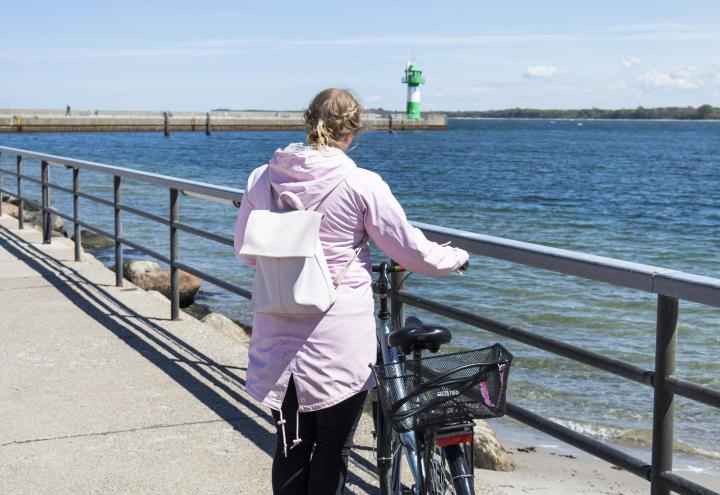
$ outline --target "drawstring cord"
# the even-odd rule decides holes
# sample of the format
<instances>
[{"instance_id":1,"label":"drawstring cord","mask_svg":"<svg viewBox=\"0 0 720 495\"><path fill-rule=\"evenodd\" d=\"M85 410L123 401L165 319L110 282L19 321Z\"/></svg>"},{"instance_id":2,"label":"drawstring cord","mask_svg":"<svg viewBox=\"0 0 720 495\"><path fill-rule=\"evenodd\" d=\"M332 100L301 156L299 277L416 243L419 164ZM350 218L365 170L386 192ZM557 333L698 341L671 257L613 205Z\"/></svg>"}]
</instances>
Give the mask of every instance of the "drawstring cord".
<instances>
[{"instance_id":1,"label":"drawstring cord","mask_svg":"<svg viewBox=\"0 0 720 495\"><path fill-rule=\"evenodd\" d=\"M302 442L302 441L299 436L299 416L300 412L298 407L298 409L296 412L296 430L295 439L293 440L293 444L290 448L291 450Z\"/></svg>"},{"instance_id":2,"label":"drawstring cord","mask_svg":"<svg viewBox=\"0 0 720 495\"><path fill-rule=\"evenodd\" d=\"M287 459L287 447L286 434L285 427L286 421L283 417L282 408L280 408L280 420L276 423L281 427L283 439L283 449L284 455Z\"/></svg>"},{"instance_id":3,"label":"drawstring cord","mask_svg":"<svg viewBox=\"0 0 720 495\"><path fill-rule=\"evenodd\" d=\"M283 439L283 449L284 457L287 458L288 454L288 447L287 442L286 431L285 427L286 421L283 417L282 407L279 409L280 420L276 423L281 427ZM292 442L291 450L302 442L302 440L299 436L299 412L300 414L299 407L296 413L296 427L295 438Z\"/></svg>"}]
</instances>

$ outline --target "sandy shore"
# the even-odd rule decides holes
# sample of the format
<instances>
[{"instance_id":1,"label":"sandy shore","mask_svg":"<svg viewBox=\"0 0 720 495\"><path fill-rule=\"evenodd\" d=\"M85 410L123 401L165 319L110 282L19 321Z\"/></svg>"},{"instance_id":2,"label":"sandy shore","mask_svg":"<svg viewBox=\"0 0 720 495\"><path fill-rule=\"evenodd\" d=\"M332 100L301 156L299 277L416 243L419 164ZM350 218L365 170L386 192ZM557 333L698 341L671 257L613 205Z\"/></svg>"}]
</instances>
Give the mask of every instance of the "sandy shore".
<instances>
[{"instance_id":1,"label":"sandy shore","mask_svg":"<svg viewBox=\"0 0 720 495\"><path fill-rule=\"evenodd\" d=\"M503 424L496 429L502 445L510 454L517 467L515 472L498 472L476 469L476 479L506 495L533 493L540 494L611 494L622 495L649 494L650 483L630 473L544 434L516 424L513 420L502 419ZM720 490L720 477L714 475L678 470L677 474L716 491Z\"/></svg>"},{"instance_id":2,"label":"sandy shore","mask_svg":"<svg viewBox=\"0 0 720 495\"><path fill-rule=\"evenodd\" d=\"M489 420L504 448L509 454L516 466L516 471L502 472L475 468L475 483L476 493L484 495L558 494L563 495L579 494L586 495L641 495L650 493L650 482L546 435L524 426L511 419ZM356 451L370 461L374 460L371 416L367 412L362 418L355 439ZM720 491L720 476L679 470L677 474L716 491ZM358 487L353 485L351 476L347 490L349 494L365 493ZM405 468L402 480L405 484L410 478L410 472Z\"/></svg>"},{"instance_id":3,"label":"sandy shore","mask_svg":"<svg viewBox=\"0 0 720 495\"><path fill-rule=\"evenodd\" d=\"M508 495L531 493L544 494L617 494L629 495L649 493L650 484L642 479L630 473L618 469L603 461L559 444L546 444L540 447L516 443L504 440L503 445L508 451L517 467L514 472L499 472L476 469L476 478L499 491L496 492Z\"/></svg>"}]
</instances>

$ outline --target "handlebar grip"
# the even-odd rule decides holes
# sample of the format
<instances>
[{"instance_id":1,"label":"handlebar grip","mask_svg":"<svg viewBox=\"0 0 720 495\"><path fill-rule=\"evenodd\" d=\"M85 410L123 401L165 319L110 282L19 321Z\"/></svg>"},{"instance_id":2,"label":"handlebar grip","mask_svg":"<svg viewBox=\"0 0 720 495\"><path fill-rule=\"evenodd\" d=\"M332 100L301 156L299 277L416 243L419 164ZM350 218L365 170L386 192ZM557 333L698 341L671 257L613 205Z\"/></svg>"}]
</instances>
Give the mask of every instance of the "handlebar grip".
<instances>
[{"instance_id":1,"label":"handlebar grip","mask_svg":"<svg viewBox=\"0 0 720 495\"><path fill-rule=\"evenodd\" d=\"M387 273L391 273L396 272L396 273L408 271L401 265L388 265L387 269ZM372 271L375 272L381 272L380 265L373 265L372 267Z\"/></svg>"}]
</instances>

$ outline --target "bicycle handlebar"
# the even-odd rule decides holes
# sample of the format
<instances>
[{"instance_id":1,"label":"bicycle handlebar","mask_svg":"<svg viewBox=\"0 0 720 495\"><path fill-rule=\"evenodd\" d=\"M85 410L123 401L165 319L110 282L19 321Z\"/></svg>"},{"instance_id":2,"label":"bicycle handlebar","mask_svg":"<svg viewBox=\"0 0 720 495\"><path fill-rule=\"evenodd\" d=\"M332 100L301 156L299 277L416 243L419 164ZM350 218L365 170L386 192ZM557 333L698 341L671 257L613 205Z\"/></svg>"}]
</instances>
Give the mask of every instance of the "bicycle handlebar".
<instances>
[{"instance_id":1,"label":"bicycle handlebar","mask_svg":"<svg viewBox=\"0 0 720 495\"><path fill-rule=\"evenodd\" d=\"M406 268L401 265L388 265L386 270L388 273L397 272L407 272ZM469 269L469 260L457 269L463 273ZM372 265L372 272L382 272L381 265Z\"/></svg>"},{"instance_id":2,"label":"bicycle handlebar","mask_svg":"<svg viewBox=\"0 0 720 495\"><path fill-rule=\"evenodd\" d=\"M401 265L387 265L387 269L385 270L389 273L396 272L403 272L408 271ZM372 271L375 272L382 272L381 265L373 265L372 267Z\"/></svg>"}]
</instances>

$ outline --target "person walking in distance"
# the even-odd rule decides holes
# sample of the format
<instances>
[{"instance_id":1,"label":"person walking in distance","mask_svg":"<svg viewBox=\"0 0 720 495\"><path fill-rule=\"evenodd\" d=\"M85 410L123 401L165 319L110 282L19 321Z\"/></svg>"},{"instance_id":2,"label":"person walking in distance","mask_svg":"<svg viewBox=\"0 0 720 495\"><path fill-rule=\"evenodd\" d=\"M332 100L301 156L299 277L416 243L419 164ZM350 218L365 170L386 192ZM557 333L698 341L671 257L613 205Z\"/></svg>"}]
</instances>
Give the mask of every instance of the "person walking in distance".
<instances>
[{"instance_id":1,"label":"person walking in distance","mask_svg":"<svg viewBox=\"0 0 720 495\"><path fill-rule=\"evenodd\" d=\"M410 225L402 208L387 185L378 174L357 166L346 152L361 128L361 107L354 95L346 89L328 88L317 94L304 114L306 143L293 143L276 151L269 163L254 170L249 177L235 226L234 246L236 255L245 265L255 269L257 257L241 253L250 214L255 210L275 210L284 198L297 196L304 207L322 213L319 239L330 273L336 281L335 302L325 313L307 315L254 313L246 383L247 393L271 409L276 424L277 439L272 468L272 487L275 495L338 495L343 493L348 469L348 456L367 393L375 384L370 365L376 360L376 341L370 251L366 243L368 237L387 255L411 271L440 276L459 269L468 261L468 253L461 249L428 241L420 230Z\"/></svg>"}]
</instances>

